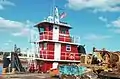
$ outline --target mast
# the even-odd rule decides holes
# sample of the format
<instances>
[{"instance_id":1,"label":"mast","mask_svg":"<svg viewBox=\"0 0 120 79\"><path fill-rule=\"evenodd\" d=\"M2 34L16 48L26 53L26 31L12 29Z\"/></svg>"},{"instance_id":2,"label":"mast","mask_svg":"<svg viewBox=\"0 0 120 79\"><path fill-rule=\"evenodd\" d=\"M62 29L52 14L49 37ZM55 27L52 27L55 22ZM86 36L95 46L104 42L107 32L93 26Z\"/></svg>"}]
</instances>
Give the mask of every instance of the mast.
<instances>
[{"instance_id":1,"label":"mast","mask_svg":"<svg viewBox=\"0 0 120 79\"><path fill-rule=\"evenodd\" d=\"M54 18L55 14L54 11L55 13L55 0L53 0L53 20L55 24L55 16Z\"/></svg>"}]
</instances>

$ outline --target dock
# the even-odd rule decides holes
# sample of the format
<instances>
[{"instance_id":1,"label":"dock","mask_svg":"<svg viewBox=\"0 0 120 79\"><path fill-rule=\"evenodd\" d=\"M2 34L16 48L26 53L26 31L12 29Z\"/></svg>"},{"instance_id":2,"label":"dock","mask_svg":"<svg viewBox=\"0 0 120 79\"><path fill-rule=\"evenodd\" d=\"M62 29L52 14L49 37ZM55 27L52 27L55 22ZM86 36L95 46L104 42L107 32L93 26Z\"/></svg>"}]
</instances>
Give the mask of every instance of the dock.
<instances>
[{"instance_id":1,"label":"dock","mask_svg":"<svg viewBox=\"0 0 120 79\"><path fill-rule=\"evenodd\" d=\"M39 74L37 73L25 73L23 74L13 74L1 75L1 78L0 79L51 79L48 74L44 74L40 73Z\"/></svg>"},{"instance_id":2,"label":"dock","mask_svg":"<svg viewBox=\"0 0 120 79\"><path fill-rule=\"evenodd\" d=\"M120 73L118 72L106 72L104 71L99 74L100 79L107 79L105 78L109 79L107 78L112 79L120 79Z\"/></svg>"}]
</instances>

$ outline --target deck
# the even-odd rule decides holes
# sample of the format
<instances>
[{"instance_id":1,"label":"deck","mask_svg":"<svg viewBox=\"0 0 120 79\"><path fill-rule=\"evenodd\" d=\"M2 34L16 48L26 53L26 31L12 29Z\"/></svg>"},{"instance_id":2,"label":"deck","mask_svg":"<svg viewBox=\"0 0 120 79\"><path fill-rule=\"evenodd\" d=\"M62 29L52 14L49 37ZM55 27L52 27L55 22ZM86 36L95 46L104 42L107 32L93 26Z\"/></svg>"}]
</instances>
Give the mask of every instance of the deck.
<instances>
[{"instance_id":1,"label":"deck","mask_svg":"<svg viewBox=\"0 0 120 79\"><path fill-rule=\"evenodd\" d=\"M106 72L104 71L99 74L100 79L107 79L105 78L109 79L107 78L112 79L120 79L120 72Z\"/></svg>"},{"instance_id":2,"label":"deck","mask_svg":"<svg viewBox=\"0 0 120 79\"><path fill-rule=\"evenodd\" d=\"M13 74L1 75L1 78L0 79L51 79L48 74L43 74L39 73L41 74L35 73L25 73L23 74Z\"/></svg>"}]
</instances>

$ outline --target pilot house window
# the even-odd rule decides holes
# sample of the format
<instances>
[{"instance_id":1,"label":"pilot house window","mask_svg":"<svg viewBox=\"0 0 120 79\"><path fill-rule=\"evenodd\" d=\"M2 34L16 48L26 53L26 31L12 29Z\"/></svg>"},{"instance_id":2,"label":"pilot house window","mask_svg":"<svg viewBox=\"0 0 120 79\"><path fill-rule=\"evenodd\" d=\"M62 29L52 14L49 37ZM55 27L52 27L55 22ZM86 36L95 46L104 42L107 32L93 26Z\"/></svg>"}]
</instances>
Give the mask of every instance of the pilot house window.
<instances>
[{"instance_id":1,"label":"pilot house window","mask_svg":"<svg viewBox=\"0 0 120 79\"><path fill-rule=\"evenodd\" d=\"M66 45L66 51L71 51L71 45Z\"/></svg>"},{"instance_id":2,"label":"pilot house window","mask_svg":"<svg viewBox=\"0 0 120 79\"><path fill-rule=\"evenodd\" d=\"M42 50L42 44L39 44L39 49Z\"/></svg>"},{"instance_id":3,"label":"pilot house window","mask_svg":"<svg viewBox=\"0 0 120 79\"><path fill-rule=\"evenodd\" d=\"M47 49L47 43L44 43L44 49Z\"/></svg>"},{"instance_id":4,"label":"pilot house window","mask_svg":"<svg viewBox=\"0 0 120 79\"><path fill-rule=\"evenodd\" d=\"M39 30L40 34L41 33L45 31L45 28L44 27L40 27Z\"/></svg>"},{"instance_id":5,"label":"pilot house window","mask_svg":"<svg viewBox=\"0 0 120 79\"><path fill-rule=\"evenodd\" d=\"M62 34L66 34L66 28L61 28L61 32Z\"/></svg>"}]
</instances>

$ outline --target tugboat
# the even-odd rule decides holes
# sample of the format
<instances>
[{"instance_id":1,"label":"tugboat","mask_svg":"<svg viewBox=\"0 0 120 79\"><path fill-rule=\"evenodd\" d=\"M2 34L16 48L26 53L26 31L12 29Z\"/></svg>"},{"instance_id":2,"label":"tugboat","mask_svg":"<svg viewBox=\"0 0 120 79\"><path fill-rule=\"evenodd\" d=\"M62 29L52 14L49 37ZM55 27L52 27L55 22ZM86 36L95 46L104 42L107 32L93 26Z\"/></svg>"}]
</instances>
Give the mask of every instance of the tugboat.
<instances>
[{"instance_id":1,"label":"tugboat","mask_svg":"<svg viewBox=\"0 0 120 79\"><path fill-rule=\"evenodd\" d=\"M76 63L80 63L80 54L81 52L85 53L85 50L83 46L79 44L80 37L71 36L69 30L73 28L69 25L69 24L65 22L61 22L60 19L61 18L62 18L67 14L63 13L60 16L59 13L57 6L56 8L55 6L53 16L48 16L47 19L46 19L35 25L36 28L38 28L39 34L39 40L34 43L39 44L39 55L36 59L36 61L35 61L41 72L46 72L50 70L51 68L53 69L59 67L57 66L61 64ZM82 50L82 51L79 50L83 49ZM32 66L33 68L33 65Z\"/></svg>"}]
</instances>

